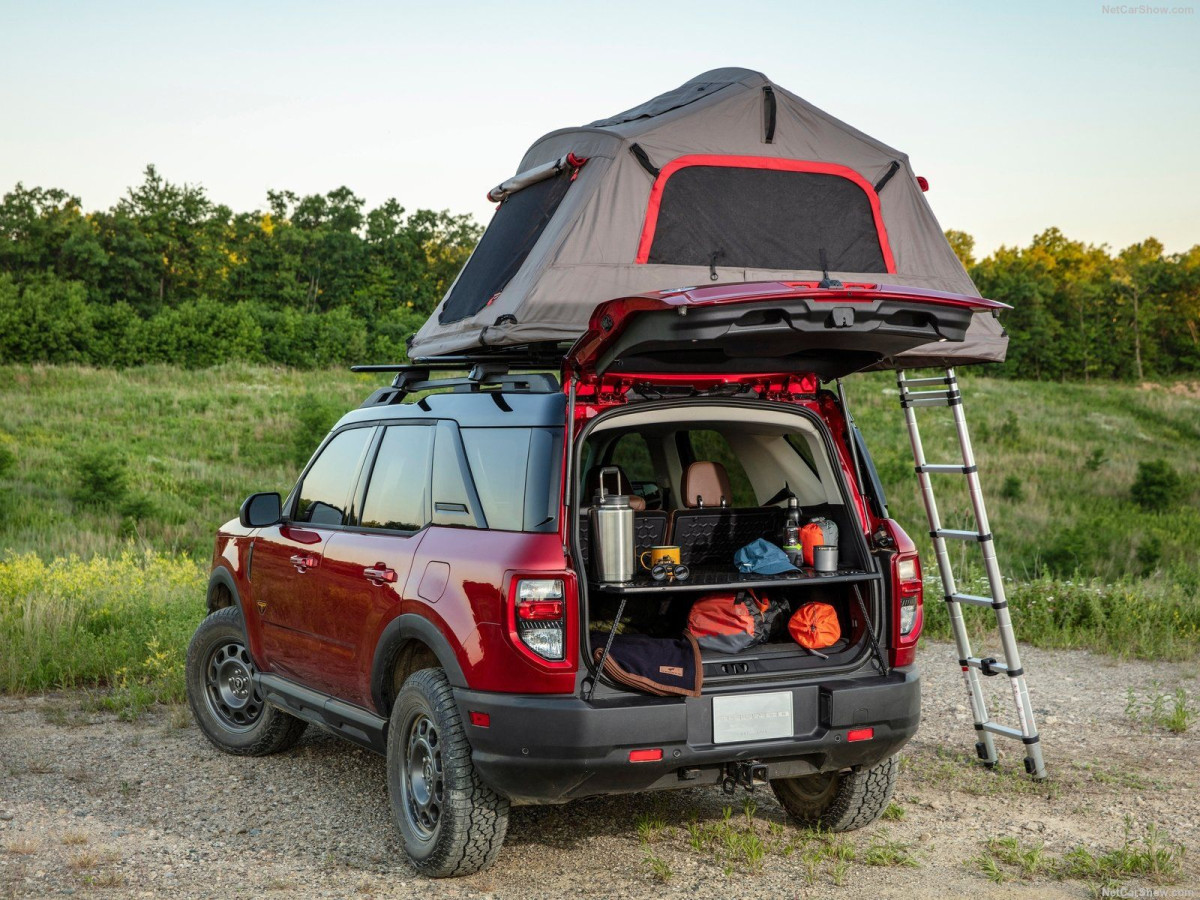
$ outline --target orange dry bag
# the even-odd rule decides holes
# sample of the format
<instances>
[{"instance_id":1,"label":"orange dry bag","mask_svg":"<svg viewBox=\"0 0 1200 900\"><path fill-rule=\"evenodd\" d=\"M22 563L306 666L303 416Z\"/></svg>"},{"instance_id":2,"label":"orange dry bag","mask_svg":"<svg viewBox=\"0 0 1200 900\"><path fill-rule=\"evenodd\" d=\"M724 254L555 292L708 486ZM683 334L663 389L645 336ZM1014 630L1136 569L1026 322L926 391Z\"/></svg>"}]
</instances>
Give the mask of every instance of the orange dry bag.
<instances>
[{"instance_id":1,"label":"orange dry bag","mask_svg":"<svg viewBox=\"0 0 1200 900\"><path fill-rule=\"evenodd\" d=\"M798 644L807 649L814 650L828 647L840 640L841 632L837 614L833 607L826 603L812 602L801 606L791 618L788 627L789 633Z\"/></svg>"}]
</instances>

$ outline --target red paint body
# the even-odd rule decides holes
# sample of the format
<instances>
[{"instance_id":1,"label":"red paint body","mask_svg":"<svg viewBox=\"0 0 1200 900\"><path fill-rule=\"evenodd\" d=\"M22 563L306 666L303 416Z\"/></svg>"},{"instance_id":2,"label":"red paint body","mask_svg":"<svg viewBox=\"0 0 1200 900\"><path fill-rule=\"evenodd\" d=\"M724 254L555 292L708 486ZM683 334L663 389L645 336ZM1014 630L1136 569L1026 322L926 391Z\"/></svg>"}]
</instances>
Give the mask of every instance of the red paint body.
<instances>
[{"instance_id":1,"label":"red paint body","mask_svg":"<svg viewBox=\"0 0 1200 900\"><path fill-rule=\"evenodd\" d=\"M411 613L429 622L443 638L472 690L527 694L570 694L576 692L580 642L577 579L564 550L570 513L563 504L560 485L558 533L511 532L431 525L411 535L287 523L259 529L246 529L233 519L218 532L212 567L230 577L243 612L250 652L259 671L275 673L305 686L385 716L372 694L372 673L381 636L396 617ZM581 425L607 409L624 404L631 386L651 376L634 374L596 375L596 356L636 311L693 305L724 304L802 295L824 300L825 291L808 282L718 286L644 295L601 304L568 360L578 378L575 434ZM753 386L765 402L803 406L821 418L832 434L840 467L864 536L888 535L899 555L915 556L915 547L895 521L878 519L856 489L846 422L835 399L809 374L718 374L652 375L656 383L682 382L700 389L731 383ZM518 639L513 594L520 577L563 579L566 614L565 660L553 663L537 656ZM829 300L864 303L884 294L990 309L1002 306L985 300L873 285L849 285ZM902 637L893 613L892 665L910 664L920 630L920 611L913 633ZM901 586L893 583L893 604Z\"/></svg>"}]
</instances>

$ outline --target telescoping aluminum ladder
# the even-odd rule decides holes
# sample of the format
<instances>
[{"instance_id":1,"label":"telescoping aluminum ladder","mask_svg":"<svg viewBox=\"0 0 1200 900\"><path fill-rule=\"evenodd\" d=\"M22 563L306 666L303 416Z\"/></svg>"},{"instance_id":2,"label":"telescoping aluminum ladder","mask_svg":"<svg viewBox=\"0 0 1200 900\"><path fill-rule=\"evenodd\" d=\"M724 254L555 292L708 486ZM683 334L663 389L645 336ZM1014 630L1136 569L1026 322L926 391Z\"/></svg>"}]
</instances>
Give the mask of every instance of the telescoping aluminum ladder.
<instances>
[{"instance_id":1,"label":"telescoping aluminum ladder","mask_svg":"<svg viewBox=\"0 0 1200 900\"><path fill-rule=\"evenodd\" d=\"M900 398L911 442L915 465L959 658L979 739L975 746L977 755L989 766L998 762L994 736L1021 740L1025 749L1024 769L1037 780L1046 777L1046 773L1036 725L1012 623L963 408L961 393L953 367L940 376L908 378L903 370L898 373ZM915 413L917 407L950 407L962 455L962 464L929 464L926 460ZM934 495L932 475L956 474L965 476L976 523L976 531L943 529ZM970 595L958 591L946 543L952 539L979 543L991 596ZM1004 659L973 657L963 615L963 606L990 607L995 613ZM1005 673L1009 680L1020 725L1017 729L991 720L979 676L992 676Z\"/></svg>"}]
</instances>

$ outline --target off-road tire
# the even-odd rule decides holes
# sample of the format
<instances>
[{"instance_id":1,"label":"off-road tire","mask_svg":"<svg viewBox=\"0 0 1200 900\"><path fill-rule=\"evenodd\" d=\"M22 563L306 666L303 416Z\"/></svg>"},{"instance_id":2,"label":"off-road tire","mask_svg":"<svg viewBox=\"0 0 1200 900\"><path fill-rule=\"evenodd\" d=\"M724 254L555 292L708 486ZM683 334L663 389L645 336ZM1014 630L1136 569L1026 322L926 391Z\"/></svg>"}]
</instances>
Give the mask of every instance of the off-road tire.
<instances>
[{"instance_id":1,"label":"off-road tire","mask_svg":"<svg viewBox=\"0 0 1200 900\"><path fill-rule=\"evenodd\" d=\"M869 825L881 816L888 806L894 793L899 771L898 757L894 755L870 767L858 767L841 772L772 780L771 786L781 804L791 817L802 825L819 827L836 832L852 831Z\"/></svg>"},{"instance_id":2,"label":"off-road tire","mask_svg":"<svg viewBox=\"0 0 1200 900\"><path fill-rule=\"evenodd\" d=\"M254 668L247 651L244 625L239 608L232 606L213 611L198 627L189 645L186 661L186 692L193 715L200 730L213 745L227 753L244 756L261 756L280 752L293 746L305 731L306 723L264 702L253 682ZM223 706L219 689L215 689L209 674L214 668L234 671L239 690L246 696L234 700L243 704L235 709ZM246 673L250 676L250 685L245 684Z\"/></svg>"},{"instance_id":3,"label":"off-road tire","mask_svg":"<svg viewBox=\"0 0 1200 900\"><path fill-rule=\"evenodd\" d=\"M449 681L441 669L423 669L411 675L403 685L392 708L387 740L387 767L389 796L393 814L410 862L422 873L433 878L474 874L490 865L499 854L508 826L509 801L481 782L471 760L471 751Z\"/></svg>"}]
</instances>

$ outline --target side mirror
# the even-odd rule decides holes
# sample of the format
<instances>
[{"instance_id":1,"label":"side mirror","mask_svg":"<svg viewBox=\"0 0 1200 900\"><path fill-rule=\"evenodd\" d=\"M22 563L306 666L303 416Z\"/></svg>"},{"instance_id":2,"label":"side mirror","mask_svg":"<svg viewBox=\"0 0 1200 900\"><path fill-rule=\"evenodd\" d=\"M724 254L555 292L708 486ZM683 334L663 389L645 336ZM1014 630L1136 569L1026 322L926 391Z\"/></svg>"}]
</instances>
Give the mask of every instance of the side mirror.
<instances>
[{"instance_id":1,"label":"side mirror","mask_svg":"<svg viewBox=\"0 0 1200 900\"><path fill-rule=\"evenodd\" d=\"M280 494L272 492L251 494L242 504L239 511L239 520L241 525L248 528L267 527L279 522L282 515Z\"/></svg>"}]
</instances>

